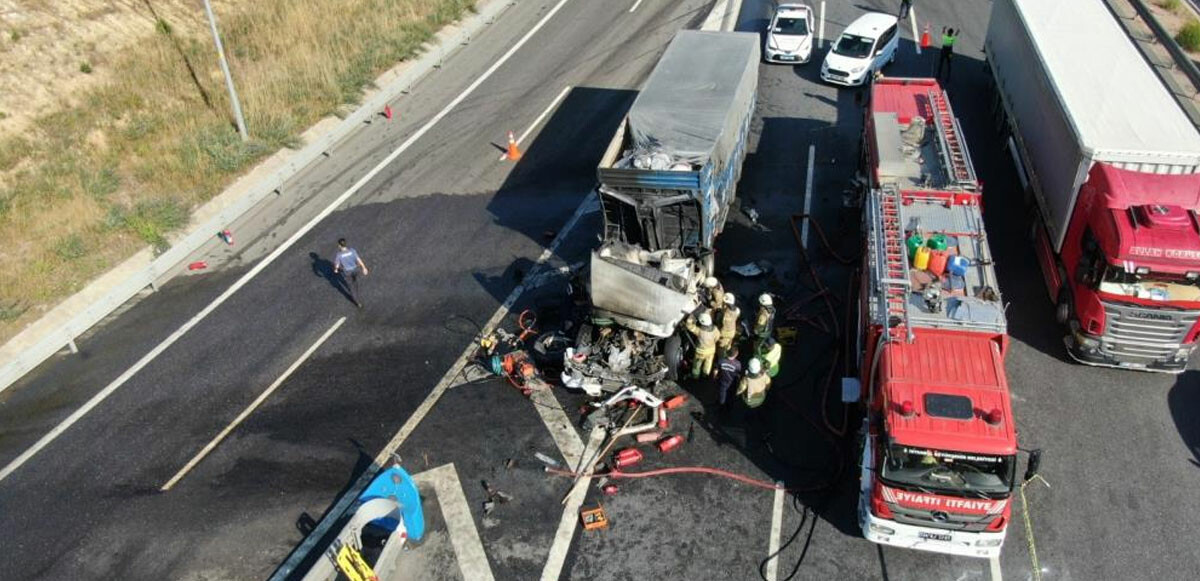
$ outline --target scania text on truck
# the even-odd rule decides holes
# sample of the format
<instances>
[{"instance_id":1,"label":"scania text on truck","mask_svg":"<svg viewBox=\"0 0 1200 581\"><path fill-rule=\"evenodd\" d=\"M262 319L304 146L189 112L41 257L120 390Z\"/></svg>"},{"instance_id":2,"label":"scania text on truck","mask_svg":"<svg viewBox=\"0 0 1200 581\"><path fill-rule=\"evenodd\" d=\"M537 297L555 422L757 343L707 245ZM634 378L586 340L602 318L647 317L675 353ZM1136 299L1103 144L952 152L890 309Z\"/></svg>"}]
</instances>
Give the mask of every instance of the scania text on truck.
<instances>
[{"instance_id":1,"label":"scania text on truck","mask_svg":"<svg viewBox=\"0 0 1200 581\"><path fill-rule=\"evenodd\" d=\"M1200 316L1200 135L1102 1L1086 0L995 0L984 47L996 90L995 112L1031 204L1033 246L1059 322L1070 326L1064 343L1072 358L1087 364L1170 372L1182 372L1195 348Z\"/></svg>"},{"instance_id":2,"label":"scania text on truck","mask_svg":"<svg viewBox=\"0 0 1200 581\"><path fill-rule=\"evenodd\" d=\"M603 212L602 244L591 253L586 285L590 306L588 321L580 326L575 347L564 353L563 384L596 395L634 384L649 387L676 372L682 359L685 338L677 331L681 321L700 306L699 289L713 270L713 248L735 196L755 104L760 51L758 34L745 33L680 31L670 43L613 138L598 167L598 190Z\"/></svg>"},{"instance_id":3,"label":"scania text on truck","mask_svg":"<svg viewBox=\"0 0 1200 581\"><path fill-rule=\"evenodd\" d=\"M932 79L879 78L871 88L863 148L868 190L864 200L863 227L865 236L859 304L859 376L847 381L866 405L861 435L861 463L858 517L865 538L878 543L974 557L998 556L1010 517L1016 465L1017 441L1004 363L1008 343L1004 310L981 210L982 194L962 132L942 88Z\"/></svg>"}]
</instances>

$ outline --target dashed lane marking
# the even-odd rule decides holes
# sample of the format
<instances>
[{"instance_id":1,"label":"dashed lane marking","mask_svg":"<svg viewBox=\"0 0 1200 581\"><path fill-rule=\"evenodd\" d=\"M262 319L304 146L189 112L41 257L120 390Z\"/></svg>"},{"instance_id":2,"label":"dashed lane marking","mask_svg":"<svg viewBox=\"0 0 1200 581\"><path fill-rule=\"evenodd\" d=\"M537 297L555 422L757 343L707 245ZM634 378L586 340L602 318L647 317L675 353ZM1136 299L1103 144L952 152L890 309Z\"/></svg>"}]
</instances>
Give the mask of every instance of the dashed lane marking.
<instances>
[{"instance_id":1,"label":"dashed lane marking","mask_svg":"<svg viewBox=\"0 0 1200 581\"><path fill-rule=\"evenodd\" d=\"M530 125L520 136L514 139L519 146L529 135L546 117L550 112L556 108L561 101L565 98L572 88L571 86L566 86L555 98L550 104ZM507 153L500 154L499 161L504 161L507 157Z\"/></svg>"},{"instance_id":2,"label":"dashed lane marking","mask_svg":"<svg viewBox=\"0 0 1200 581\"><path fill-rule=\"evenodd\" d=\"M346 317L342 317L313 344L264 391L229 424L206 445L184 466L169 480L159 489L163 492L168 491L213 450L238 426L252 413L279 387L346 321Z\"/></svg>"},{"instance_id":3,"label":"dashed lane marking","mask_svg":"<svg viewBox=\"0 0 1200 581\"><path fill-rule=\"evenodd\" d=\"M776 581L778 573L780 538L785 494L785 489L778 488L774 491L774 495L768 552L768 561L765 574L767 581Z\"/></svg>"},{"instance_id":4,"label":"dashed lane marking","mask_svg":"<svg viewBox=\"0 0 1200 581\"><path fill-rule=\"evenodd\" d=\"M468 97L472 94L534 36L539 31L571 0L560 0L543 17L487 69L443 108L403 142L391 153L273 251L261 260L220 295L160 343L112 382L0 471L1 482L85 415L101 403L120 387L219 307L355 194L380 172L406 151Z\"/></svg>"}]
</instances>

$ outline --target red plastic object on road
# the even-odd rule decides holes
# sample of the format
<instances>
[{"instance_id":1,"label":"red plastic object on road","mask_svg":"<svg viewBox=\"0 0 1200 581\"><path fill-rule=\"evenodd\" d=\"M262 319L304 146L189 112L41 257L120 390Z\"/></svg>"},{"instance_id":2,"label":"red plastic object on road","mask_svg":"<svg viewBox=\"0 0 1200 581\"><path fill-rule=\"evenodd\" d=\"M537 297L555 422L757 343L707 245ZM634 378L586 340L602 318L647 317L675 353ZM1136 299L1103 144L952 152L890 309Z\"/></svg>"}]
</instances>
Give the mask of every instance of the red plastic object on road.
<instances>
[{"instance_id":1,"label":"red plastic object on road","mask_svg":"<svg viewBox=\"0 0 1200 581\"><path fill-rule=\"evenodd\" d=\"M657 446L660 452L666 453L680 446L684 440L683 436L679 435L674 435L664 439L657 443Z\"/></svg>"},{"instance_id":2,"label":"red plastic object on road","mask_svg":"<svg viewBox=\"0 0 1200 581\"><path fill-rule=\"evenodd\" d=\"M634 448L626 448L616 453L614 459L614 465L618 468L622 468L636 464L645 458L643 454L640 450Z\"/></svg>"},{"instance_id":3,"label":"red plastic object on road","mask_svg":"<svg viewBox=\"0 0 1200 581\"><path fill-rule=\"evenodd\" d=\"M188 270L193 271L206 269L209 265L204 261L197 261L189 264L188 266Z\"/></svg>"},{"instance_id":4,"label":"red plastic object on road","mask_svg":"<svg viewBox=\"0 0 1200 581\"><path fill-rule=\"evenodd\" d=\"M685 404L688 398L687 398L686 394L679 394L665 401L663 407L669 410L674 409L681 406Z\"/></svg>"}]
</instances>

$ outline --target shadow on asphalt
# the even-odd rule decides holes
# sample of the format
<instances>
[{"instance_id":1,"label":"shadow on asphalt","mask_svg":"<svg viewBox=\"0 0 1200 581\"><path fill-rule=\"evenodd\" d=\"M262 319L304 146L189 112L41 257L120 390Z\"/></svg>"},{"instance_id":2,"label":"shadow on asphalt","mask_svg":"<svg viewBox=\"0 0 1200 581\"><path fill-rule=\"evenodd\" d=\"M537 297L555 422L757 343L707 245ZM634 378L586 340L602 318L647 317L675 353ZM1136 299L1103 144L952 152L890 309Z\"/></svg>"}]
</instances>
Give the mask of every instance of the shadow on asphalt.
<instances>
[{"instance_id":1,"label":"shadow on asphalt","mask_svg":"<svg viewBox=\"0 0 1200 581\"><path fill-rule=\"evenodd\" d=\"M285 578L289 581L299 581L311 569L318 559L324 558L326 554L323 549L332 543L348 519L348 515L340 515L333 517L329 514L342 496L351 492L355 484L365 472L375 470L373 457L365 452L361 445L356 441L350 441L358 451L357 459L343 486L337 493L331 497L334 501L319 518L315 519L305 511L297 517L296 524L297 529L307 539L308 535L316 528L318 522L326 518L337 518L333 525L319 540L315 546L323 550L310 550L289 576Z\"/></svg>"},{"instance_id":2,"label":"shadow on asphalt","mask_svg":"<svg viewBox=\"0 0 1200 581\"><path fill-rule=\"evenodd\" d=\"M333 264L331 261L321 257L317 252L309 252L309 256L311 263L311 268L315 276L323 278L349 302L354 303L354 299L349 293L345 287L342 277L337 274L333 271Z\"/></svg>"},{"instance_id":3,"label":"shadow on asphalt","mask_svg":"<svg viewBox=\"0 0 1200 581\"><path fill-rule=\"evenodd\" d=\"M596 168L607 146L636 96L636 91L587 87L574 87L523 151L522 156L493 197L487 207L496 224L521 233L543 246L548 246L557 235L558 224L547 224L545 211L529 211L530 208L568 208L572 211L596 185ZM476 273L476 279L497 301L502 301L533 265L528 259L518 259L502 274Z\"/></svg>"},{"instance_id":4,"label":"shadow on asphalt","mask_svg":"<svg viewBox=\"0 0 1200 581\"><path fill-rule=\"evenodd\" d=\"M1187 460L1195 466L1200 468L1200 424L1196 420L1196 413L1200 408L1200 371L1194 370L1188 370L1178 376L1168 395L1168 405L1174 422L1185 445L1193 456Z\"/></svg>"}]
</instances>

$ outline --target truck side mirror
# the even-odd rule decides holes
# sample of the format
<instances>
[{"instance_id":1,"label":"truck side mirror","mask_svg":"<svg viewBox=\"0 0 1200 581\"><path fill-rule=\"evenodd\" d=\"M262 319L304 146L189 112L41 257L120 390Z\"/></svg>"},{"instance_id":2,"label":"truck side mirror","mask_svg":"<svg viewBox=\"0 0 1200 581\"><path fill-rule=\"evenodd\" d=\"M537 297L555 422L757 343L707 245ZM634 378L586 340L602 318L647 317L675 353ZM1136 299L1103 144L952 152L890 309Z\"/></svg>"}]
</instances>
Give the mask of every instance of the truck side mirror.
<instances>
[{"instance_id":1,"label":"truck side mirror","mask_svg":"<svg viewBox=\"0 0 1200 581\"><path fill-rule=\"evenodd\" d=\"M1029 458L1028 458L1026 471L1024 475L1023 481L1027 482L1037 476L1040 466L1043 451L1040 449L1034 449L1029 451Z\"/></svg>"}]
</instances>

